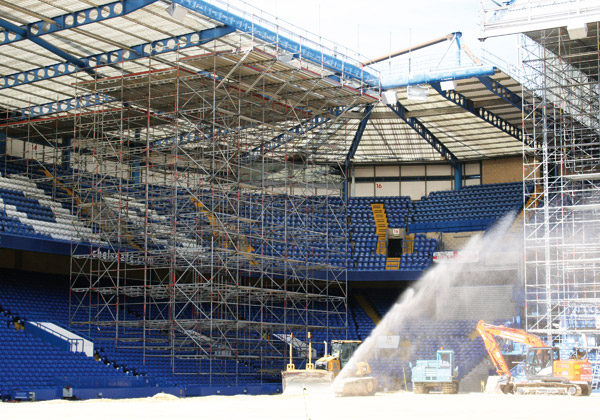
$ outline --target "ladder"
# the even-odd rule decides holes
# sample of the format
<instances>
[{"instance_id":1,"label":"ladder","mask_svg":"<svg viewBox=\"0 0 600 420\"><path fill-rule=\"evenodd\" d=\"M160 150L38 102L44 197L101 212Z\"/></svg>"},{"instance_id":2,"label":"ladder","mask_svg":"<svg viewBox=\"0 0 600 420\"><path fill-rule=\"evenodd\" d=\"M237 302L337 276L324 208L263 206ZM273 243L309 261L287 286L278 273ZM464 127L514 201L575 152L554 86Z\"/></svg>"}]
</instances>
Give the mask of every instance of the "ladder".
<instances>
[{"instance_id":1,"label":"ladder","mask_svg":"<svg viewBox=\"0 0 600 420\"><path fill-rule=\"evenodd\" d=\"M380 203L372 203L371 206L375 223L376 228L376 232L378 239L377 243L376 254L383 255L387 255L386 238L388 226L387 216L385 211L384 204Z\"/></svg>"}]
</instances>

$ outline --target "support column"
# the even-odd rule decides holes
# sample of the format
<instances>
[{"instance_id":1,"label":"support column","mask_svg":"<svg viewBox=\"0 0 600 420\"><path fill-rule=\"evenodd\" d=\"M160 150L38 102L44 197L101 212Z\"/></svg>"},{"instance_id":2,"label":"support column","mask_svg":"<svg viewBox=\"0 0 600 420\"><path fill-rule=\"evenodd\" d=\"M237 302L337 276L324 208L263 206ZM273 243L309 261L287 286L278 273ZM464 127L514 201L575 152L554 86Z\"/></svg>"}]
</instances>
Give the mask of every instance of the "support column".
<instances>
[{"instance_id":1,"label":"support column","mask_svg":"<svg viewBox=\"0 0 600 420\"><path fill-rule=\"evenodd\" d=\"M454 190L456 191L460 191L462 187L463 173L463 167L462 163L458 162L456 162L454 166Z\"/></svg>"}]
</instances>

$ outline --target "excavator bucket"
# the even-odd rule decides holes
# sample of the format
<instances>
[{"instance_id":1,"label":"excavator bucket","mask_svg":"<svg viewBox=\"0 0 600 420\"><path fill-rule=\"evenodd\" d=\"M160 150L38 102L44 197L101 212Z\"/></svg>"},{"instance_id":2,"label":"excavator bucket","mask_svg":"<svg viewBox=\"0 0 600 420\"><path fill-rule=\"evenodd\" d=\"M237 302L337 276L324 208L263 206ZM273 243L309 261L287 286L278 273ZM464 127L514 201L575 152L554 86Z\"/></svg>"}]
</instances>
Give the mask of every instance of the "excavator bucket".
<instances>
[{"instance_id":1,"label":"excavator bucket","mask_svg":"<svg viewBox=\"0 0 600 420\"><path fill-rule=\"evenodd\" d=\"M306 392L312 394L330 392L334 377L333 372L319 369L297 369L295 370L287 370L282 372L282 381L283 393L284 395L301 394Z\"/></svg>"}]
</instances>

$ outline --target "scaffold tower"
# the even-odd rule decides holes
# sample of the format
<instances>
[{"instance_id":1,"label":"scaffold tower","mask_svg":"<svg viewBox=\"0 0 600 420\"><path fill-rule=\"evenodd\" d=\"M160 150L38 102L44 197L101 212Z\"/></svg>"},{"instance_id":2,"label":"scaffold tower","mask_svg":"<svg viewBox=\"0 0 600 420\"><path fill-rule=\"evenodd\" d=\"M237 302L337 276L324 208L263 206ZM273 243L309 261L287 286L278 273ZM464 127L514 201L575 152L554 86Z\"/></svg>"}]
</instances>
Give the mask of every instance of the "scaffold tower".
<instances>
[{"instance_id":1,"label":"scaffold tower","mask_svg":"<svg viewBox=\"0 0 600 420\"><path fill-rule=\"evenodd\" d=\"M598 22L578 23L584 33L575 33L572 20L568 25L525 32L522 36L523 70L523 103L525 139L523 153L525 186L530 195L526 197L524 222L525 258L524 280L527 330L543 337L550 343L561 346L562 357L568 358L585 353L594 363L594 388L597 389L600 378L599 354L600 344L600 190L600 152L598 110L600 95L598 85L600 65L597 50L599 39Z\"/></svg>"},{"instance_id":2,"label":"scaffold tower","mask_svg":"<svg viewBox=\"0 0 600 420\"><path fill-rule=\"evenodd\" d=\"M285 364L288 343L292 342L299 367L305 361L308 332L316 343L346 337L347 317L346 261L348 249L346 202L349 139L360 121L345 119L346 112L365 112L379 99L378 78L363 80L360 62L324 45L320 45L246 12L228 6L220 20L195 15L199 29L170 38L88 58L89 67L74 76L69 87L75 102L50 105L67 110L51 120L21 121L24 137L33 141L43 124L53 157L21 154L32 167L27 176L52 191L52 197L75 215L71 239L70 327L93 336L100 346L142 352L146 361L156 357L168 361L171 373L185 375L229 376L233 385L244 375L264 373L264 380L272 380ZM265 26L278 35L275 40L265 37ZM185 2L193 14L197 2Z\"/></svg>"},{"instance_id":3,"label":"scaffold tower","mask_svg":"<svg viewBox=\"0 0 600 420\"><path fill-rule=\"evenodd\" d=\"M599 237L600 197L600 147L598 111L600 95L599 85L600 61L598 57L600 4L597 0L557 1L524 0L506 2L482 1L482 37L520 34L522 67L521 72L524 145L523 149L524 191L524 269L525 317L526 329L542 337L549 343L560 347L562 358L587 356L593 363L593 388L598 389L600 382L600 241Z\"/></svg>"}]
</instances>

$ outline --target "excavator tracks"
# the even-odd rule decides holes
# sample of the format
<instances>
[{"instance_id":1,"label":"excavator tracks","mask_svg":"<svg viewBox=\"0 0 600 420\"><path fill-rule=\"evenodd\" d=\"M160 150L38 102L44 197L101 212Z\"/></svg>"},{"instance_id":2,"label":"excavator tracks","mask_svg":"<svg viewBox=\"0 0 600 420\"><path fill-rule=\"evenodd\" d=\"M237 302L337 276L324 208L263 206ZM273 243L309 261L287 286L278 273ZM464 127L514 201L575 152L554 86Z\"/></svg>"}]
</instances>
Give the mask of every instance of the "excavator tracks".
<instances>
[{"instance_id":1,"label":"excavator tracks","mask_svg":"<svg viewBox=\"0 0 600 420\"><path fill-rule=\"evenodd\" d=\"M515 394L522 395L558 395L581 396L589 396L591 393L591 387L586 383L582 384L578 383L546 382L534 382L530 383L513 384L512 390Z\"/></svg>"}]
</instances>

